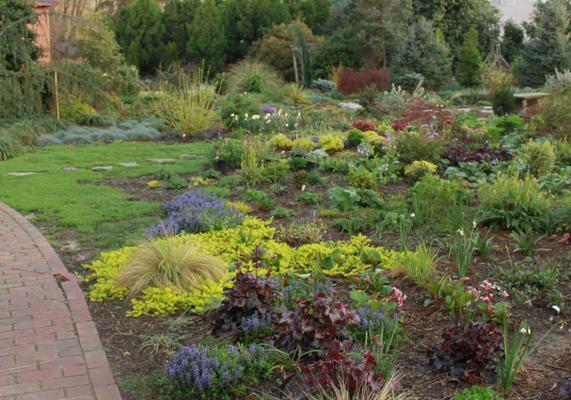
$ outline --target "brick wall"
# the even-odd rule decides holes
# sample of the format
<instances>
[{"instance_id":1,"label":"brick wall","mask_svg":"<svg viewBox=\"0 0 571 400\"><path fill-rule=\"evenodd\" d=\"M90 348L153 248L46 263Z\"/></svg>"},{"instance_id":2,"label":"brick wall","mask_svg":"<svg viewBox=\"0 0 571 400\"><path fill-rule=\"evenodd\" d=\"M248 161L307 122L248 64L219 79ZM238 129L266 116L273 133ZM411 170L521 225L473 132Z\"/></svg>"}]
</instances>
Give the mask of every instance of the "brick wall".
<instances>
[{"instance_id":1,"label":"brick wall","mask_svg":"<svg viewBox=\"0 0 571 400\"><path fill-rule=\"evenodd\" d=\"M37 15L37 19L35 24L30 27L36 34L36 42L37 46L41 49L42 53L39 61L46 64L51 62L51 45L50 26L49 7L35 7L34 11Z\"/></svg>"}]
</instances>

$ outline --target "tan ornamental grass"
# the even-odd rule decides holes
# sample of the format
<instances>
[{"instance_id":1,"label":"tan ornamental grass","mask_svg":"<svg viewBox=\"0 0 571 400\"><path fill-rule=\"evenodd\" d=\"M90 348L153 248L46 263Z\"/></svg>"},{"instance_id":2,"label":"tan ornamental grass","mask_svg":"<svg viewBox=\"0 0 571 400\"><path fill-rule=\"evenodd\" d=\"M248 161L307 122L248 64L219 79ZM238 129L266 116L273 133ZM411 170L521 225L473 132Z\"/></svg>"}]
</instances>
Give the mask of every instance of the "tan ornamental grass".
<instances>
[{"instance_id":1,"label":"tan ornamental grass","mask_svg":"<svg viewBox=\"0 0 571 400\"><path fill-rule=\"evenodd\" d=\"M116 283L120 286L128 289L128 295L136 296L149 287L168 288L178 289L182 291L187 291L191 289L200 289L206 280L219 280L223 278L227 269L222 261L215 257L201 253L195 248L179 241L173 237L154 241L150 241L136 250L128 260L124 270L116 277Z\"/></svg>"}]
</instances>

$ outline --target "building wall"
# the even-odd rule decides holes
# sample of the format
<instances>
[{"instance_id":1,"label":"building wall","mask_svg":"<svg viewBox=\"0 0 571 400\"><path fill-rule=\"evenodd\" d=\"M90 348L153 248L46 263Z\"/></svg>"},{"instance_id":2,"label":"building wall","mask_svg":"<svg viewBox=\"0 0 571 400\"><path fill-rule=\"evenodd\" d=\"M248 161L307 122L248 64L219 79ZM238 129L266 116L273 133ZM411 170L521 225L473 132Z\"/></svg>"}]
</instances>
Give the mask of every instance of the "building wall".
<instances>
[{"instance_id":1,"label":"building wall","mask_svg":"<svg viewBox=\"0 0 571 400\"><path fill-rule=\"evenodd\" d=\"M35 24L30 27L36 34L36 45L40 48L42 53L39 60L42 63L46 63L46 64L51 62L51 43L49 9L49 7L35 7L34 11L37 15L37 19Z\"/></svg>"},{"instance_id":2,"label":"building wall","mask_svg":"<svg viewBox=\"0 0 571 400\"><path fill-rule=\"evenodd\" d=\"M535 0L492 0L492 4L497 7L500 11L502 23L510 19L519 24L526 21L530 21L534 8Z\"/></svg>"}]
</instances>

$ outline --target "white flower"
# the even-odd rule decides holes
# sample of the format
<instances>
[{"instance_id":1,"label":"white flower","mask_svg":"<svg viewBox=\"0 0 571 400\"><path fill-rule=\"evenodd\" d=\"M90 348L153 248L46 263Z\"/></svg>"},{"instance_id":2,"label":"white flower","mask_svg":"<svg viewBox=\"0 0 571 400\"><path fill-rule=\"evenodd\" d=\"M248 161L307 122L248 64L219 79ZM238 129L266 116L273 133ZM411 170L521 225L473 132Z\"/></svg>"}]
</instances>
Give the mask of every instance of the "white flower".
<instances>
[{"instance_id":1,"label":"white flower","mask_svg":"<svg viewBox=\"0 0 571 400\"><path fill-rule=\"evenodd\" d=\"M304 184L301 189L302 192L304 192L306 188L306 185Z\"/></svg>"},{"instance_id":2,"label":"white flower","mask_svg":"<svg viewBox=\"0 0 571 400\"><path fill-rule=\"evenodd\" d=\"M244 116L246 118L248 118L249 114L247 113L245 113Z\"/></svg>"},{"instance_id":3,"label":"white flower","mask_svg":"<svg viewBox=\"0 0 571 400\"><path fill-rule=\"evenodd\" d=\"M477 225L477 223L474 219L473 221L473 228L476 229Z\"/></svg>"},{"instance_id":4,"label":"white flower","mask_svg":"<svg viewBox=\"0 0 571 400\"><path fill-rule=\"evenodd\" d=\"M252 115L252 120L256 120L260 119L260 116L256 114L254 115Z\"/></svg>"},{"instance_id":5,"label":"white flower","mask_svg":"<svg viewBox=\"0 0 571 400\"><path fill-rule=\"evenodd\" d=\"M231 117L235 117L235 114L233 113L230 114Z\"/></svg>"},{"instance_id":6,"label":"white flower","mask_svg":"<svg viewBox=\"0 0 571 400\"><path fill-rule=\"evenodd\" d=\"M410 216L411 218L415 218L416 217L415 213L411 213Z\"/></svg>"},{"instance_id":7,"label":"white flower","mask_svg":"<svg viewBox=\"0 0 571 400\"><path fill-rule=\"evenodd\" d=\"M553 305L552 308L557 314L560 314L560 310L561 311L559 306L555 305Z\"/></svg>"},{"instance_id":8,"label":"white flower","mask_svg":"<svg viewBox=\"0 0 571 400\"><path fill-rule=\"evenodd\" d=\"M458 229L457 232L460 236L464 237L464 231L461 227L461 229Z\"/></svg>"},{"instance_id":9,"label":"white flower","mask_svg":"<svg viewBox=\"0 0 571 400\"><path fill-rule=\"evenodd\" d=\"M527 326L522 326L520 330L520 334L526 335L529 336L531 335L531 329Z\"/></svg>"}]
</instances>

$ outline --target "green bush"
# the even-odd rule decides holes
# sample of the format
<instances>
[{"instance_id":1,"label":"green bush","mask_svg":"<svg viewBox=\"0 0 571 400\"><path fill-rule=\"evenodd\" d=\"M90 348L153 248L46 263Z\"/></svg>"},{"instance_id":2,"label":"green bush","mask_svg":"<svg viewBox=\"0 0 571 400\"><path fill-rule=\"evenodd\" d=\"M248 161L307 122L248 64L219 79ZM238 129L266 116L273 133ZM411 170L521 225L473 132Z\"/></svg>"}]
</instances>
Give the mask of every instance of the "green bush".
<instances>
[{"instance_id":1,"label":"green bush","mask_svg":"<svg viewBox=\"0 0 571 400\"><path fill-rule=\"evenodd\" d=\"M285 179L288 173L288 163L284 161L277 161L275 162L271 162L266 165L264 169L262 174L265 179L273 183L277 183Z\"/></svg>"},{"instance_id":2,"label":"green bush","mask_svg":"<svg viewBox=\"0 0 571 400\"><path fill-rule=\"evenodd\" d=\"M358 129L351 129L348 134L347 137L347 141L348 145L350 148L354 148L358 146L364 140L364 136L362 131Z\"/></svg>"},{"instance_id":3,"label":"green bush","mask_svg":"<svg viewBox=\"0 0 571 400\"><path fill-rule=\"evenodd\" d=\"M540 101L541 117L539 121L539 128L553 132L553 133L556 138L567 140L571 140L571 87L570 87L560 93L552 94L546 98Z\"/></svg>"},{"instance_id":4,"label":"green bush","mask_svg":"<svg viewBox=\"0 0 571 400\"><path fill-rule=\"evenodd\" d=\"M232 169L236 169L240 167L241 163L242 156L244 152L244 147L242 141L235 139L225 139L218 142L215 146L214 157L214 161L228 168Z\"/></svg>"},{"instance_id":5,"label":"green bush","mask_svg":"<svg viewBox=\"0 0 571 400\"><path fill-rule=\"evenodd\" d=\"M399 135L397 146L397 150L399 154L399 158L400 162L406 165L410 164L415 161L429 161L436 164L440 161L441 157L444 152L444 147L442 142L437 140L428 140L421 132L405 132Z\"/></svg>"},{"instance_id":6,"label":"green bush","mask_svg":"<svg viewBox=\"0 0 571 400\"><path fill-rule=\"evenodd\" d=\"M528 172L532 174L533 176L538 177L548 174L553 169L557 157L554 145L548 141L540 142L530 141L522 147L519 156L527 168Z\"/></svg>"},{"instance_id":7,"label":"green bush","mask_svg":"<svg viewBox=\"0 0 571 400\"><path fill-rule=\"evenodd\" d=\"M377 180L374 174L362 165L358 167L350 169L348 174L345 179L347 184L351 186L363 189L375 189L377 186Z\"/></svg>"},{"instance_id":8,"label":"green bush","mask_svg":"<svg viewBox=\"0 0 571 400\"><path fill-rule=\"evenodd\" d=\"M493 110L496 115L501 116L512 114L516 111L516 103L513 90L510 88L499 88L494 91L492 95L492 104Z\"/></svg>"},{"instance_id":9,"label":"green bush","mask_svg":"<svg viewBox=\"0 0 571 400\"><path fill-rule=\"evenodd\" d=\"M517 174L499 174L493 183L484 183L478 190L478 196L480 203L481 222L485 224L509 229L522 231L536 229L544 225L545 219L549 216L552 202L541 190L537 181L529 175L521 180Z\"/></svg>"}]
</instances>

